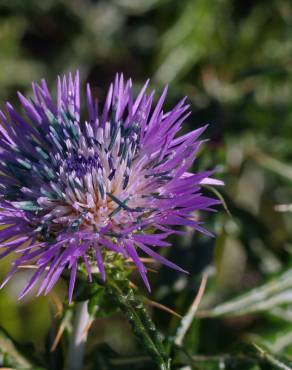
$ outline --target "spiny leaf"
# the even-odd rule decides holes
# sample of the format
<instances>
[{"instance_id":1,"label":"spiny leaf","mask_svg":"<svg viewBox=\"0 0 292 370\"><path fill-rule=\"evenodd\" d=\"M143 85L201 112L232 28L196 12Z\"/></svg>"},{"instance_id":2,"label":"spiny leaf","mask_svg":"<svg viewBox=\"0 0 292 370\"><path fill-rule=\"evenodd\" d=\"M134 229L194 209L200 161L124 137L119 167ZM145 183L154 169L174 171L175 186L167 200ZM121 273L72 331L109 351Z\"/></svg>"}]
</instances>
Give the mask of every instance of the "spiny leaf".
<instances>
[{"instance_id":1,"label":"spiny leaf","mask_svg":"<svg viewBox=\"0 0 292 370\"><path fill-rule=\"evenodd\" d=\"M31 358L33 351L32 346L21 346L14 341L8 334L6 331L0 328L0 367L4 367L16 369L36 369L35 360Z\"/></svg>"},{"instance_id":2,"label":"spiny leaf","mask_svg":"<svg viewBox=\"0 0 292 370\"><path fill-rule=\"evenodd\" d=\"M291 303L292 297L292 268L287 270L269 282L259 287L253 289L248 292L237 297L231 300L221 304L209 310L197 312L200 317L208 317L233 316L237 316L270 310L272 308L285 304Z\"/></svg>"}]
</instances>

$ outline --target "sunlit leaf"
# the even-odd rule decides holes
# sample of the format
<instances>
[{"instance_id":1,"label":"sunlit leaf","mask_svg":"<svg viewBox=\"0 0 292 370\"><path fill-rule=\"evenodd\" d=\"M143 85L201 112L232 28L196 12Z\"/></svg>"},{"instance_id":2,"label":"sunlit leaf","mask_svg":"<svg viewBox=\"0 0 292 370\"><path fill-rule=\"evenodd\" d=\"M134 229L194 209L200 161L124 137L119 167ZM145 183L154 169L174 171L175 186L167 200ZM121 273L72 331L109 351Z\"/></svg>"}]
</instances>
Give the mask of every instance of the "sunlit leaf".
<instances>
[{"instance_id":1,"label":"sunlit leaf","mask_svg":"<svg viewBox=\"0 0 292 370\"><path fill-rule=\"evenodd\" d=\"M211 309L206 311L201 311L198 315L205 317L236 316L266 311L279 306L291 303L292 297L292 269L289 269L267 283L235 298L227 302L222 303Z\"/></svg>"}]
</instances>

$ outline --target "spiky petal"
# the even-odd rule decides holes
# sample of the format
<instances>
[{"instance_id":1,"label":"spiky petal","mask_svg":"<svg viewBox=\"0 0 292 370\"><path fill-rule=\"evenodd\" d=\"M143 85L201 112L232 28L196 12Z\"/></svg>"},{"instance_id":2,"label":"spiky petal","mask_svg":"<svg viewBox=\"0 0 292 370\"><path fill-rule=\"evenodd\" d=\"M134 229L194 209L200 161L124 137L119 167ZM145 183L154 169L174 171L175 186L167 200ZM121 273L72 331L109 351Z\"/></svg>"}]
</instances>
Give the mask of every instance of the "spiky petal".
<instances>
[{"instance_id":1,"label":"spiky petal","mask_svg":"<svg viewBox=\"0 0 292 370\"><path fill-rule=\"evenodd\" d=\"M25 113L24 117L17 113L10 103L6 105L7 115L0 111L0 200L2 211L0 217L1 226L0 237L1 258L13 252L18 253L10 273L2 285L6 283L21 264L34 262L38 268L21 294L21 298L40 280L39 293L48 294L65 269L70 269L69 297L71 301L74 288L78 263L83 263L91 281L91 265L96 264L104 280L106 278L103 257L106 251L112 251L132 260L137 267L146 286L150 290L146 269L140 260L139 250L173 269L183 270L157 253L157 248L170 246L165 240L174 231L173 226L189 226L206 234L199 221L193 219L193 211L209 210L219 202L200 193L201 184L221 184L216 180L209 179L213 171L194 174L187 172L191 166L201 143L198 139L206 126L181 136L177 135L189 113L189 107L183 99L170 112L163 112L162 108L166 97L166 88L153 108L154 91L148 95L146 91L148 81L134 100L131 80L124 81L123 75L118 75L110 88L103 108L100 112L88 85L86 92L88 119L83 121L80 117L79 73L74 76L58 78L56 104L52 99L45 81L33 85L34 98L30 100L19 93L19 98Z\"/></svg>"}]
</instances>

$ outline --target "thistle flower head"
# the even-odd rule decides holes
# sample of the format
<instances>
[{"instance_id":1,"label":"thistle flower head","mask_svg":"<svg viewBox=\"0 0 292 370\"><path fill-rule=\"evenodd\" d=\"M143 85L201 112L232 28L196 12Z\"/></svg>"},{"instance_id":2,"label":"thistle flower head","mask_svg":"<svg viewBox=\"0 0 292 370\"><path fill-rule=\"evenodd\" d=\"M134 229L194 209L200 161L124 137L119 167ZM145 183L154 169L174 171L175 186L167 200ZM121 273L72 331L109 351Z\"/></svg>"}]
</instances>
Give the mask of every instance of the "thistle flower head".
<instances>
[{"instance_id":1,"label":"thistle flower head","mask_svg":"<svg viewBox=\"0 0 292 370\"><path fill-rule=\"evenodd\" d=\"M11 271L3 282L2 287L22 264L34 262L37 269L22 292L21 298L39 281L38 294L49 292L65 269L70 269L69 301L72 297L78 264L83 262L90 281L92 264L96 264L103 279L105 278L104 255L110 251L131 259L137 267L146 286L150 289L145 268L139 256L141 252L174 269L183 270L158 254L157 248L171 245L164 239L175 232L174 226L189 226L199 231L207 233L193 216L194 211L211 209L218 201L201 195L200 188L203 183L220 183L209 178L212 172L188 173L201 143L198 138L205 126L184 135L177 135L189 114L189 108L182 99L169 113L162 110L167 91L165 88L155 107L153 103L154 92L146 94L148 81L134 99L131 80L124 82L123 75L117 75L108 92L104 106L99 109L98 102L93 98L89 85L86 91L87 115L85 119L80 118L79 74L58 79L56 104L52 99L44 79L40 85L33 83L33 99L28 99L19 93L19 98L25 114L21 115L7 102L6 113L0 112L0 199L1 205L0 258L16 251L16 256Z\"/></svg>"}]
</instances>

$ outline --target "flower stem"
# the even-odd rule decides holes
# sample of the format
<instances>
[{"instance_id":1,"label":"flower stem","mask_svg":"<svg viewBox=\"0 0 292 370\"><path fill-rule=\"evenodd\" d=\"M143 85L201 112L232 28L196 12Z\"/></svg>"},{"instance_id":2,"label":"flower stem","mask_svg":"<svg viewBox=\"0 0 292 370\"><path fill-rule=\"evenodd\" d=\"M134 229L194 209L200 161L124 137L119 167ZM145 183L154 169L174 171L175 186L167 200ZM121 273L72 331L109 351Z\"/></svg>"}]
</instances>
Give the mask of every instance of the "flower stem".
<instances>
[{"instance_id":1,"label":"flower stem","mask_svg":"<svg viewBox=\"0 0 292 370\"><path fill-rule=\"evenodd\" d=\"M164 348L161 337L145 308L142 301L138 297L131 288L125 288L122 290L111 280L111 287L107 287L108 293L113 296L122 311L123 311L132 327L133 331L140 340L146 350L151 356L159 370L170 370L170 359Z\"/></svg>"},{"instance_id":2,"label":"flower stem","mask_svg":"<svg viewBox=\"0 0 292 370\"><path fill-rule=\"evenodd\" d=\"M69 347L65 370L82 370L83 366L83 361L85 349L87 338L87 333L86 328L90 319L88 311L88 301L85 301L76 303L75 314L73 325L73 331L72 335L70 339Z\"/></svg>"}]
</instances>

